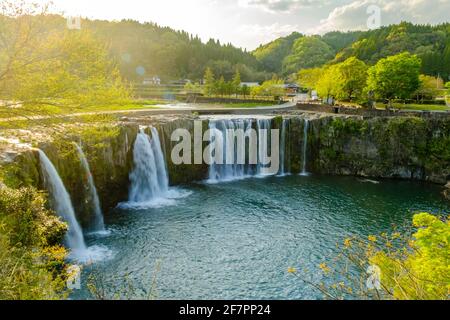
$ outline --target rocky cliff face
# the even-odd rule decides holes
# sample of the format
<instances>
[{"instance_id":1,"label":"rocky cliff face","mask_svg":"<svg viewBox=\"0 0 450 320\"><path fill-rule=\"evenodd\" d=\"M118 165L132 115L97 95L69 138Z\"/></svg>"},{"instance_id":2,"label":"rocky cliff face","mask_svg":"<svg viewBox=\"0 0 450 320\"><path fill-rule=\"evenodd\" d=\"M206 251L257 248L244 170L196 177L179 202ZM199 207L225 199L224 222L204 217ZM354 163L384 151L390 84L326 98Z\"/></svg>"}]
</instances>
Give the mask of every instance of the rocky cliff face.
<instances>
[{"instance_id":1,"label":"rocky cliff face","mask_svg":"<svg viewBox=\"0 0 450 320\"><path fill-rule=\"evenodd\" d=\"M292 114L283 116L290 121L286 131L287 156L291 173L296 174L302 171L304 141L307 140L307 167L309 172L338 175L352 175L377 178L397 178L427 181L444 185L450 178L450 119L426 119L411 117L372 118L366 119L353 116L338 116L308 113ZM104 212L107 212L119 202L128 200L129 175L133 167L133 145L140 127L152 125L158 129L166 156L171 185L178 185L206 179L208 175L208 168L205 164L197 165L173 165L170 156L172 149L177 142L170 141L174 129L185 128L194 136L194 116L173 119L161 118L138 118L116 123L73 127L44 141L35 142L34 145L44 150L57 169L69 192L77 212L81 213L83 223L87 223L92 210L86 200L86 173L82 167L73 142L78 143L84 151L89 162L101 201ZM39 187L43 186L39 166L39 160L35 151L22 151L14 155L15 161L4 164L7 173L3 178L17 185L34 185ZM271 128L281 128L283 118L280 116L274 116ZM305 119L309 120L308 136L304 135ZM208 129L208 122L203 120L203 130Z\"/></svg>"},{"instance_id":2,"label":"rocky cliff face","mask_svg":"<svg viewBox=\"0 0 450 320\"><path fill-rule=\"evenodd\" d=\"M450 119L427 119L412 117L399 117L363 119L355 117L330 117L322 118L312 122L312 132L310 137L312 170L320 173L342 175L351 175L380 178L397 178L427 181L444 185L450 177Z\"/></svg>"}]
</instances>

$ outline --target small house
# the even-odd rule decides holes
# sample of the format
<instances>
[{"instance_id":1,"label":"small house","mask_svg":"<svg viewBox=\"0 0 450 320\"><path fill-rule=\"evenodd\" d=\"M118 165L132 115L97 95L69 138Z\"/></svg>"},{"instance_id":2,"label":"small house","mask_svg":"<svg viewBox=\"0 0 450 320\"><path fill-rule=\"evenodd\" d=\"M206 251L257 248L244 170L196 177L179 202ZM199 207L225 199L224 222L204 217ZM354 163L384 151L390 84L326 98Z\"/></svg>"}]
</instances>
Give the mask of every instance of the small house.
<instances>
[{"instance_id":1,"label":"small house","mask_svg":"<svg viewBox=\"0 0 450 320\"><path fill-rule=\"evenodd\" d=\"M157 76L153 76L155 77L148 78L144 78L143 83L143 85L153 85L157 86L161 85L161 79Z\"/></svg>"}]
</instances>

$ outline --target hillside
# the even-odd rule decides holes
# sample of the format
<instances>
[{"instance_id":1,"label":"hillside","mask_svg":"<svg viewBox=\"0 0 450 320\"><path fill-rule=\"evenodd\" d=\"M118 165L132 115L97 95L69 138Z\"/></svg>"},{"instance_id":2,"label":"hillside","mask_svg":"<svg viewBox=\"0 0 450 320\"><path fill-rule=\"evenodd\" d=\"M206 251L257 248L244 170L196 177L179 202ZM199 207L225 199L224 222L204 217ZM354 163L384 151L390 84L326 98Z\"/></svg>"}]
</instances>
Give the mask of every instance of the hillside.
<instances>
[{"instance_id":1,"label":"hillside","mask_svg":"<svg viewBox=\"0 0 450 320\"><path fill-rule=\"evenodd\" d=\"M250 81L256 79L263 81L266 77L262 70L261 65L252 54L228 44L222 44L218 41L212 39L204 44L199 37L191 35L183 31L176 31L167 27L163 27L150 23L141 23L134 21L124 20L119 22L99 21L84 21L83 26L91 29L110 44L112 54L119 59L121 72L129 79L136 80L151 76L158 75L165 81L175 79L186 78L198 80L202 78L206 67L210 67L217 76L222 74L227 80L231 79L236 69L240 69L243 81ZM140 72L136 73L136 68L140 68ZM141 73L145 70L145 74Z\"/></svg>"},{"instance_id":2,"label":"hillside","mask_svg":"<svg viewBox=\"0 0 450 320\"><path fill-rule=\"evenodd\" d=\"M145 78L159 76L163 82L187 78L197 81L202 79L206 68L210 67L217 77L223 75L226 80L231 80L237 68L239 70L243 81L262 81L271 76L264 72L262 65L251 53L230 44L222 44L217 40L212 39L205 43L197 36L192 35L184 31L177 31L168 27L162 27L152 23L142 23L131 20L112 21L81 19L81 31L89 30L106 45L114 61L116 61L123 76L130 81L141 82ZM40 21L43 32L53 32L57 30L65 32L67 23L66 19L59 15L45 15L44 22ZM74 33L79 30L69 30Z\"/></svg>"},{"instance_id":3,"label":"hillside","mask_svg":"<svg viewBox=\"0 0 450 320\"><path fill-rule=\"evenodd\" d=\"M304 36L296 31L288 36L277 39L265 45L262 45L253 52L253 54L266 70L272 72L284 75L297 72L299 69L316 67L324 64L333 59L338 52L355 42L361 36L362 32L331 32L321 36Z\"/></svg>"},{"instance_id":4,"label":"hillside","mask_svg":"<svg viewBox=\"0 0 450 320\"><path fill-rule=\"evenodd\" d=\"M348 32L333 32L320 36L304 36L298 33L294 33L287 37L278 39L257 49L253 53L256 58L266 69L280 74L287 75L302 69L320 66L326 63L340 62L350 57L356 57L369 64L375 64L379 59L406 51L418 55L422 60L422 73L435 76L439 74L446 79L450 76L450 23L435 26L425 25L416 25L405 22L397 25L393 25L370 31Z\"/></svg>"}]
</instances>

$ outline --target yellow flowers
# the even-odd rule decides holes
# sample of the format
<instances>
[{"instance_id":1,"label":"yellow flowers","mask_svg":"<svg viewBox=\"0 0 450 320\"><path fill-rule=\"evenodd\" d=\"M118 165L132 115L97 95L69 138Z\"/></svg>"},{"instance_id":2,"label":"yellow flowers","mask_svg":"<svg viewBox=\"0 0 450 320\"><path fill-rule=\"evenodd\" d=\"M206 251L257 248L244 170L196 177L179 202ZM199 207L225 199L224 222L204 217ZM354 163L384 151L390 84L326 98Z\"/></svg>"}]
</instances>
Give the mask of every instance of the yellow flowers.
<instances>
[{"instance_id":1,"label":"yellow flowers","mask_svg":"<svg viewBox=\"0 0 450 320\"><path fill-rule=\"evenodd\" d=\"M376 242L377 241L377 237L373 235L369 235L371 236L368 236L368 240L371 242Z\"/></svg>"},{"instance_id":2,"label":"yellow flowers","mask_svg":"<svg viewBox=\"0 0 450 320\"><path fill-rule=\"evenodd\" d=\"M297 269L295 268L289 267L288 269L288 273L293 274L297 273Z\"/></svg>"},{"instance_id":3,"label":"yellow flowers","mask_svg":"<svg viewBox=\"0 0 450 320\"><path fill-rule=\"evenodd\" d=\"M328 267L326 263L323 263L319 265L319 268L326 274L327 274L331 271L329 267Z\"/></svg>"},{"instance_id":4,"label":"yellow flowers","mask_svg":"<svg viewBox=\"0 0 450 320\"><path fill-rule=\"evenodd\" d=\"M348 238L344 240L344 244L345 248L350 248L352 245L352 240L349 238Z\"/></svg>"}]
</instances>

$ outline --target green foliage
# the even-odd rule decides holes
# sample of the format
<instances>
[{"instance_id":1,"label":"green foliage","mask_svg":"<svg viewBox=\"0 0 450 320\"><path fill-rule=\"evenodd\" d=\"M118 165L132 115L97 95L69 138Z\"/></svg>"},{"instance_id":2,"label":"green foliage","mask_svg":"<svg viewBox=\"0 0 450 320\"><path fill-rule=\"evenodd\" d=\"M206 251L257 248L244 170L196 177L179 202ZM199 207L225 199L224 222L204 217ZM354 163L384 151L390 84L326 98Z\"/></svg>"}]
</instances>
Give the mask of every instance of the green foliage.
<instances>
[{"instance_id":1,"label":"green foliage","mask_svg":"<svg viewBox=\"0 0 450 320\"><path fill-rule=\"evenodd\" d=\"M337 65L337 73L338 73L336 81L339 85L338 92L338 98L349 99L351 102L352 98L361 97L364 88L366 83L367 77L367 65L362 61L356 58L352 57L341 63Z\"/></svg>"},{"instance_id":2,"label":"green foliage","mask_svg":"<svg viewBox=\"0 0 450 320\"><path fill-rule=\"evenodd\" d=\"M295 41L303 37L300 33L295 32L290 35L286 37L280 38L276 40L265 45L263 45L256 49L253 54L259 62L263 65L264 69L270 72L279 74L282 73L284 59L291 53L292 47Z\"/></svg>"},{"instance_id":3,"label":"green foliage","mask_svg":"<svg viewBox=\"0 0 450 320\"><path fill-rule=\"evenodd\" d=\"M283 73L286 74L296 73L300 70L322 66L332 58L334 54L330 47L318 37L312 36L314 37L303 37L296 40L293 46L291 54L286 57L283 62Z\"/></svg>"},{"instance_id":4,"label":"green foliage","mask_svg":"<svg viewBox=\"0 0 450 320\"><path fill-rule=\"evenodd\" d=\"M368 86L368 90L373 90L379 98L390 100L394 98L407 99L419 88L420 84L419 78L421 62L418 57L407 53L403 53L398 55L382 59L374 66L369 69L368 74L369 74L367 82Z\"/></svg>"},{"instance_id":5,"label":"green foliage","mask_svg":"<svg viewBox=\"0 0 450 320\"><path fill-rule=\"evenodd\" d=\"M421 213L414 216L413 221L413 225L418 229L409 242L407 247L396 250L386 249L377 251L371 254L369 259L371 263L379 266L381 270L381 276L382 284L387 295L399 300L447 300L450 287L450 221L443 221L434 216L427 213Z\"/></svg>"},{"instance_id":6,"label":"green foliage","mask_svg":"<svg viewBox=\"0 0 450 320\"><path fill-rule=\"evenodd\" d=\"M236 94L236 95L239 94L240 90L241 80L241 76L239 70L236 70L236 72L232 80L231 85L232 92Z\"/></svg>"},{"instance_id":7,"label":"green foliage","mask_svg":"<svg viewBox=\"0 0 450 320\"><path fill-rule=\"evenodd\" d=\"M342 62L351 57L355 57L369 65L375 65L380 59L406 52L415 54L422 60L421 73L434 76L439 75L447 80L450 75L450 48L449 35L450 29L448 23L434 26L428 25L416 25L405 23L383 27L377 30L349 32L331 32L321 36L313 36L330 47L332 55L336 55L333 61L329 61L332 57L318 65L320 67L329 62L337 63ZM294 42L302 38L301 34L295 33L287 37L278 39L257 49L253 53L267 71L274 72L280 74L284 73L282 62L289 56L296 56ZM288 72L297 72L303 67L299 61L298 68ZM309 63L312 59L306 57L305 61Z\"/></svg>"},{"instance_id":8,"label":"green foliage","mask_svg":"<svg viewBox=\"0 0 450 320\"><path fill-rule=\"evenodd\" d=\"M260 86L256 87L253 87L251 91L252 96L262 96L273 97L276 99L285 95L284 86L284 82L285 81L274 78L274 79L266 81Z\"/></svg>"},{"instance_id":9,"label":"green foliage","mask_svg":"<svg viewBox=\"0 0 450 320\"><path fill-rule=\"evenodd\" d=\"M379 60L386 57L406 52L417 55L423 62L421 69L421 73L436 76L439 74L446 79L450 76L450 48L449 35L450 29L448 23L433 26L431 25L414 25L411 23L403 22L399 24L383 27L382 28L361 33L357 41L349 45L337 55L336 61L342 61L353 56L369 64L374 64Z\"/></svg>"},{"instance_id":10,"label":"green foliage","mask_svg":"<svg viewBox=\"0 0 450 320\"><path fill-rule=\"evenodd\" d=\"M203 92L201 85L198 83L187 82L184 87L184 91L188 94L199 94Z\"/></svg>"},{"instance_id":11,"label":"green foliage","mask_svg":"<svg viewBox=\"0 0 450 320\"><path fill-rule=\"evenodd\" d=\"M88 31L61 30L58 28L46 25L46 15L9 17L0 15L0 35L5 45L0 47L0 57L3 57L0 64L0 87L2 94L0 98L7 100L9 105L16 108L19 115L23 116L27 114L34 115L42 113L37 109L41 106L50 106L71 107L101 104L126 101L129 99L129 94L120 77L118 70L109 58L107 48ZM8 109L14 116L14 108ZM18 12L24 8L15 7ZM40 28L47 28L44 32Z\"/></svg>"},{"instance_id":12,"label":"green foliage","mask_svg":"<svg viewBox=\"0 0 450 320\"><path fill-rule=\"evenodd\" d=\"M401 232L394 230L391 234L383 233L378 236L370 235L365 239L358 237L350 237L344 240L343 245L339 246L340 251L338 255L318 266L325 279L319 283L315 280L307 279L306 274L298 272L296 268L289 268L288 272L296 276L319 291L328 299L425 300L448 300L448 293L450 289L450 223L448 219L442 220L428 213L418 213L413 218L413 227L417 229L411 237L412 231L408 230ZM367 285L370 275L369 270L379 270L380 287L371 287Z\"/></svg>"},{"instance_id":13,"label":"green foliage","mask_svg":"<svg viewBox=\"0 0 450 320\"><path fill-rule=\"evenodd\" d=\"M444 87L442 79L431 76L424 75L420 75L420 87L415 93L417 100L421 99L422 100L433 100L438 96L440 95L441 91Z\"/></svg>"},{"instance_id":14,"label":"green foliage","mask_svg":"<svg viewBox=\"0 0 450 320\"><path fill-rule=\"evenodd\" d=\"M264 70L269 72L276 73L279 75L289 73L296 73L300 68L291 67L295 70L286 70L282 67L284 62L288 56L292 56L290 59L294 60L294 56L296 55L296 48L294 47L294 43L304 37L302 34L295 32L288 36L280 38L265 45L262 45L253 52L256 59L262 63ZM319 39L324 43L330 47L332 51L331 56L327 59L331 59L334 54L354 42L363 32L331 32L321 36L314 36L314 38ZM312 40L313 44L317 44L317 41ZM305 41L311 42L309 39Z\"/></svg>"},{"instance_id":15,"label":"green foliage","mask_svg":"<svg viewBox=\"0 0 450 320\"><path fill-rule=\"evenodd\" d=\"M324 72L324 68L314 68L310 69L303 69L299 71L297 77L297 81L300 87L309 89L310 90L315 89L318 83Z\"/></svg>"},{"instance_id":16,"label":"green foliage","mask_svg":"<svg viewBox=\"0 0 450 320\"><path fill-rule=\"evenodd\" d=\"M211 96L214 92L215 86L215 81L214 74L211 69L212 68L206 68L206 70L204 76L204 92L207 96Z\"/></svg>"},{"instance_id":17,"label":"green foliage","mask_svg":"<svg viewBox=\"0 0 450 320\"><path fill-rule=\"evenodd\" d=\"M45 208L45 197L32 188L12 189L2 186L0 190L0 263L2 267L0 271L0 299L60 299L65 297L63 273L65 267L64 262L66 251L59 245L67 229L66 225Z\"/></svg>"},{"instance_id":18,"label":"green foliage","mask_svg":"<svg viewBox=\"0 0 450 320\"><path fill-rule=\"evenodd\" d=\"M350 58L343 62L322 68L303 70L299 71L299 82L305 83L318 91L319 95L325 98L332 96L342 100L348 100L350 101L355 98L361 98L365 85L367 77L367 67L365 63L355 58Z\"/></svg>"},{"instance_id":19,"label":"green foliage","mask_svg":"<svg viewBox=\"0 0 450 320\"><path fill-rule=\"evenodd\" d=\"M110 45L110 51L115 60L119 61L119 67L122 74L131 81L141 82L144 77L151 77L157 74L165 82L175 79L186 78L194 80L198 80L203 77L205 66L210 68L216 75L222 74L227 80L231 79L235 70L239 68L244 79L248 81L266 78L259 63L253 55L230 44L222 44L217 40L210 39L207 43L203 43L200 38L183 31L178 31L152 23L141 23L131 20L123 20L119 22L113 22L83 19L81 23L83 27L93 32ZM136 67L142 67L146 74L141 75L136 72ZM65 24L65 19L60 22Z\"/></svg>"},{"instance_id":20,"label":"green foliage","mask_svg":"<svg viewBox=\"0 0 450 320\"><path fill-rule=\"evenodd\" d=\"M326 67L323 72L316 84L316 89L319 95L324 98L328 98L332 96L337 96L339 89L340 85L338 81L337 81L339 73L337 65L331 65L333 66Z\"/></svg>"}]
</instances>

